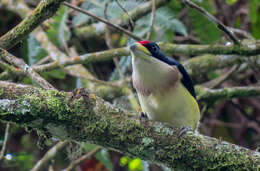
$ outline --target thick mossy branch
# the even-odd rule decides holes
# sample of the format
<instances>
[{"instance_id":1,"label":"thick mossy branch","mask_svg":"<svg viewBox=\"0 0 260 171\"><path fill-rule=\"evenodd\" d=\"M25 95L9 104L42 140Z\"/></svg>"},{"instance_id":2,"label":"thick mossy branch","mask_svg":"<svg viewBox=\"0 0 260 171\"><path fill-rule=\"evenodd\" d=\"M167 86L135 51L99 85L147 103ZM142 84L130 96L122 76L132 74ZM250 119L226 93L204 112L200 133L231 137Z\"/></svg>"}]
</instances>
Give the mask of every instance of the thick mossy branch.
<instances>
[{"instance_id":1,"label":"thick mossy branch","mask_svg":"<svg viewBox=\"0 0 260 171\"><path fill-rule=\"evenodd\" d=\"M105 147L115 149L123 153L139 157L145 160L166 164L167 166L181 170L208 169L243 170L256 170L260 168L260 153L222 141L195 133L189 132L181 137L177 136L180 129L176 129L161 123L146 121L140 124L138 120L127 117L127 112L122 110L107 103L95 95L84 89L77 89L72 92L60 92L53 90L44 90L28 86L5 82L0 82L0 119L3 121L10 121L28 127L34 128L46 135L53 136L62 140L88 141Z\"/></svg>"},{"instance_id":2,"label":"thick mossy branch","mask_svg":"<svg viewBox=\"0 0 260 171\"><path fill-rule=\"evenodd\" d=\"M59 7L61 3L62 2L66 0L42 0L34 11L27 17L18 25L14 28L1 37L0 38L0 47L4 48L5 49L9 49L14 46L20 41L22 40L31 32L45 20L51 17L55 14Z\"/></svg>"}]
</instances>

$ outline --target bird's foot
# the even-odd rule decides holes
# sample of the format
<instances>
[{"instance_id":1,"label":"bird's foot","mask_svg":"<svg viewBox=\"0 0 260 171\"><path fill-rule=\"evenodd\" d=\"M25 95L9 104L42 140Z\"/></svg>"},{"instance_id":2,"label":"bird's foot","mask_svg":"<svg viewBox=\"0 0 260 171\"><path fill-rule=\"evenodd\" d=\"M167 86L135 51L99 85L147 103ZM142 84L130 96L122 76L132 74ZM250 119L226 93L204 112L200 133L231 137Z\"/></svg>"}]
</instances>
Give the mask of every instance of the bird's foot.
<instances>
[{"instance_id":1,"label":"bird's foot","mask_svg":"<svg viewBox=\"0 0 260 171\"><path fill-rule=\"evenodd\" d=\"M178 134L178 137L181 137L182 136L189 131L193 131L192 127L190 126L182 126Z\"/></svg>"},{"instance_id":2,"label":"bird's foot","mask_svg":"<svg viewBox=\"0 0 260 171\"><path fill-rule=\"evenodd\" d=\"M141 111L140 117L143 118L148 119L148 117L146 113L142 112Z\"/></svg>"},{"instance_id":3,"label":"bird's foot","mask_svg":"<svg viewBox=\"0 0 260 171\"><path fill-rule=\"evenodd\" d=\"M139 119L141 123L149 120L147 114L143 112L140 112L139 117Z\"/></svg>"}]
</instances>

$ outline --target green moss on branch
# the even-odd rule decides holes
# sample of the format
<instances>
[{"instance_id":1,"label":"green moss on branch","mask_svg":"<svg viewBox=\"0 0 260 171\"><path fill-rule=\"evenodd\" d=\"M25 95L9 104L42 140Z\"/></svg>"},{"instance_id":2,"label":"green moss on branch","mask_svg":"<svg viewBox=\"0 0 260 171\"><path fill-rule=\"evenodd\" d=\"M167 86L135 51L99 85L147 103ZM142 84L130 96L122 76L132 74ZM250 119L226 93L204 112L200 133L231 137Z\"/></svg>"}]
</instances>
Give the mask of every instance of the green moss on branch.
<instances>
[{"instance_id":1,"label":"green moss on branch","mask_svg":"<svg viewBox=\"0 0 260 171\"><path fill-rule=\"evenodd\" d=\"M160 123L149 121L140 124L136 119L127 117L126 112L105 102L98 97L84 89L77 89L72 92L60 92L53 90L44 90L22 85L5 82L0 82L0 86L2 90L0 96L0 119L4 121L10 121L22 125L32 127L45 134L51 135L63 140L88 141L105 147L115 149L123 153L133 155L149 161L163 163L170 167L180 170L209 169L242 170L246 169L255 170L260 169L260 154L256 152L222 141L195 133L189 132L183 137L177 137L179 130Z\"/></svg>"},{"instance_id":2,"label":"green moss on branch","mask_svg":"<svg viewBox=\"0 0 260 171\"><path fill-rule=\"evenodd\" d=\"M64 0L42 0L34 11L27 17L18 25L14 28L1 37L0 38L0 47L1 47L5 49L9 49L14 46L20 41L22 40L31 32L45 20L49 18L55 14L58 9L60 5Z\"/></svg>"},{"instance_id":3,"label":"green moss on branch","mask_svg":"<svg viewBox=\"0 0 260 171\"><path fill-rule=\"evenodd\" d=\"M248 87L250 86L244 87L230 87L218 89L210 89L200 86L196 86L196 91L198 95L198 100L203 101L209 101L213 102L222 99L229 99L236 98L251 97L255 97L260 96L260 87Z\"/></svg>"}]
</instances>

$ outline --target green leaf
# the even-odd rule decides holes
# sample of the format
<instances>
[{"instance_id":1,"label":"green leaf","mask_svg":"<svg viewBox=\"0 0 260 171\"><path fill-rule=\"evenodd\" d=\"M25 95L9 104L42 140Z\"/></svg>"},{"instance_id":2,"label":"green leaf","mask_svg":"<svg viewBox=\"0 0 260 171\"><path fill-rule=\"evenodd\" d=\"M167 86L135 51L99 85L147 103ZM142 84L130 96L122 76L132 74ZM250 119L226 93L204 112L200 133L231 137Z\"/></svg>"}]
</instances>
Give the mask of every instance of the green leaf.
<instances>
[{"instance_id":1,"label":"green leaf","mask_svg":"<svg viewBox=\"0 0 260 171\"><path fill-rule=\"evenodd\" d=\"M190 9L188 13L189 18L193 21L192 22L193 30L200 39L202 43L215 43L220 37L221 31L217 28L215 24L214 24L205 17L202 14L195 10L191 9ZM200 4L198 4L207 10L209 12L214 15L214 4L210 1L204 1Z\"/></svg>"},{"instance_id":2,"label":"green leaf","mask_svg":"<svg viewBox=\"0 0 260 171\"><path fill-rule=\"evenodd\" d=\"M129 56L123 56L125 57L121 57L119 62L119 66L123 74L125 74L128 68L131 64L131 57ZM118 68L115 68L111 75L109 79L109 81L119 80L120 79L120 75L118 70L116 69Z\"/></svg>"},{"instance_id":3,"label":"green leaf","mask_svg":"<svg viewBox=\"0 0 260 171\"><path fill-rule=\"evenodd\" d=\"M91 0L83 3L81 7L86 10L100 17L105 18L104 15L105 4L108 3L107 14L109 20L118 18L120 16L124 13L123 11L118 5L115 1L107 0L99 0L93 1L95 0ZM91 23L93 22L93 18L84 14L81 13L74 17L72 21L74 25L79 26L77 25L82 25L86 23ZM120 4L128 11L129 11L134 8L141 4L142 2L135 0L127 0L125 1L120 1Z\"/></svg>"},{"instance_id":4,"label":"green leaf","mask_svg":"<svg viewBox=\"0 0 260 171\"><path fill-rule=\"evenodd\" d=\"M161 27L165 30L170 30L178 32L178 33L183 35L186 36L188 35L187 32L186 28L182 22L176 18L175 14L174 13L170 8L166 7L162 7L157 10L155 16L155 22L154 22L157 27Z\"/></svg>"},{"instance_id":5,"label":"green leaf","mask_svg":"<svg viewBox=\"0 0 260 171\"><path fill-rule=\"evenodd\" d=\"M102 150L95 155L95 156L109 171L113 171L113 165L110 159L110 157L108 151L109 150L103 149ZM99 146L93 144L87 143L81 143L82 147L87 151L90 151L96 148L97 147Z\"/></svg>"},{"instance_id":6,"label":"green leaf","mask_svg":"<svg viewBox=\"0 0 260 171\"><path fill-rule=\"evenodd\" d=\"M49 38L55 45L64 49L64 46L69 39L71 35L68 27L67 26L66 22L68 18L68 8L64 6L62 6L57 13L57 15L52 18L55 21L50 24L50 28L46 31Z\"/></svg>"},{"instance_id":7,"label":"green leaf","mask_svg":"<svg viewBox=\"0 0 260 171\"><path fill-rule=\"evenodd\" d=\"M45 76L50 76L54 78L61 79L65 79L66 75L66 74L63 70L59 69L55 69L57 70L54 70L44 73Z\"/></svg>"},{"instance_id":8,"label":"green leaf","mask_svg":"<svg viewBox=\"0 0 260 171\"><path fill-rule=\"evenodd\" d=\"M258 0L250 0L249 3L249 16L252 23L253 24L255 24L257 22L258 14L259 14L258 11L258 5L260 1Z\"/></svg>"},{"instance_id":9,"label":"green leaf","mask_svg":"<svg viewBox=\"0 0 260 171\"><path fill-rule=\"evenodd\" d=\"M236 3L238 1L236 0L226 0L226 2L228 5L232 5Z\"/></svg>"},{"instance_id":10,"label":"green leaf","mask_svg":"<svg viewBox=\"0 0 260 171\"><path fill-rule=\"evenodd\" d=\"M41 59L47 56L48 54L41 46L37 41L32 34L30 34L27 39L23 42L20 50L22 55L22 57L29 65L33 65L34 64Z\"/></svg>"},{"instance_id":11,"label":"green leaf","mask_svg":"<svg viewBox=\"0 0 260 171\"><path fill-rule=\"evenodd\" d=\"M260 13L258 11L259 4L260 0L250 0L249 3L249 14L251 22L252 35L256 38L259 39L260 37Z\"/></svg>"},{"instance_id":12,"label":"green leaf","mask_svg":"<svg viewBox=\"0 0 260 171\"><path fill-rule=\"evenodd\" d=\"M111 171L115 170L113 169L113 165L110 159L110 157L107 149L103 149L98 153L96 154L96 158L103 164L104 164L106 168L110 171Z\"/></svg>"},{"instance_id":13,"label":"green leaf","mask_svg":"<svg viewBox=\"0 0 260 171\"><path fill-rule=\"evenodd\" d=\"M157 10L156 11L154 21L154 30L156 30L152 35L152 40L165 41L171 41L175 32L176 32L182 35L187 36L188 34L186 28L182 22L176 18L176 16L172 9L168 7L162 7ZM148 14L148 15L142 18L136 22L134 33L141 37L144 37L150 29L149 28L151 14Z\"/></svg>"}]
</instances>

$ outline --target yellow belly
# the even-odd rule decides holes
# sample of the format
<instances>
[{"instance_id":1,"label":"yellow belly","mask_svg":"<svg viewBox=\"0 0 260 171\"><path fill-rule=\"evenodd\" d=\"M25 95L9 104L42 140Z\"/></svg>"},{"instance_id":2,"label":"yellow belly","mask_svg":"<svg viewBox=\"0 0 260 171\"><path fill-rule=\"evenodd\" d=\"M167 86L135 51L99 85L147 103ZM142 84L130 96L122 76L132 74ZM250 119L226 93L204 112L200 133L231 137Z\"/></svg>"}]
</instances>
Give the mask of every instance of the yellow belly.
<instances>
[{"instance_id":1,"label":"yellow belly","mask_svg":"<svg viewBox=\"0 0 260 171\"><path fill-rule=\"evenodd\" d=\"M187 126L191 126L195 130L199 121L200 117L200 111L197 103L195 99L191 95L185 87L179 82L175 87L171 89L167 92L162 94L160 92L152 93L148 96L144 96L138 93L138 96L143 112L147 114L149 118L153 120L162 122L166 122L170 124L175 127Z\"/></svg>"}]
</instances>

